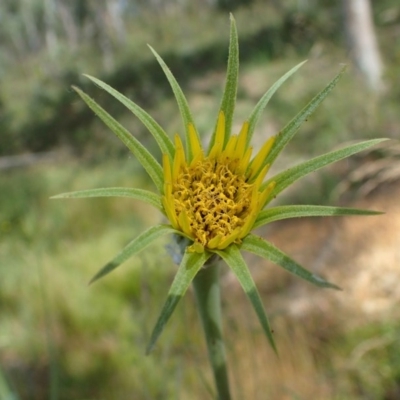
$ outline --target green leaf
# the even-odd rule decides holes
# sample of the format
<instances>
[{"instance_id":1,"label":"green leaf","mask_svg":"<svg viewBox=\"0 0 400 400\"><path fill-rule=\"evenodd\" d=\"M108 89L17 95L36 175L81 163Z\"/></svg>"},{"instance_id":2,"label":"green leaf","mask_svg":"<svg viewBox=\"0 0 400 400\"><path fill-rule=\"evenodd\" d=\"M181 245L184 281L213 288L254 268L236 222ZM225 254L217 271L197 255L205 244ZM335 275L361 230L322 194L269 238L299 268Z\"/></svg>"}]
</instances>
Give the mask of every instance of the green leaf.
<instances>
[{"instance_id":1,"label":"green leaf","mask_svg":"<svg viewBox=\"0 0 400 400\"><path fill-rule=\"evenodd\" d=\"M104 188L92 189L70 192L59 194L50 198L53 199L80 198L87 198L110 197L126 197L135 199L140 200L149 204L164 212L162 204L159 195L142 189L131 188L115 187L110 188Z\"/></svg>"},{"instance_id":2,"label":"green leaf","mask_svg":"<svg viewBox=\"0 0 400 400\"><path fill-rule=\"evenodd\" d=\"M162 224L151 227L133 240L126 246L92 278L89 283L90 284L103 277L108 274L115 269L124 262L134 255L137 254L149 245L155 240L163 235L172 233L181 234L169 225L160 225Z\"/></svg>"},{"instance_id":3,"label":"green leaf","mask_svg":"<svg viewBox=\"0 0 400 400\"><path fill-rule=\"evenodd\" d=\"M234 244L221 251L215 251L228 265L231 268L249 299L252 304L264 331L274 351L277 352L276 347L269 323L264 309L263 304L247 265L242 256L237 246Z\"/></svg>"},{"instance_id":4,"label":"green leaf","mask_svg":"<svg viewBox=\"0 0 400 400\"><path fill-rule=\"evenodd\" d=\"M338 161L342 159L364 150L387 139L374 139L351 145L344 148L327 153L304 162L298 165L288 169L274 176L264 183L261 187L263 189L272 181L276 182L276 185L270 194L266 203L273 198L283 190L297 180L312 172L313 172L327 165Z\"/></svg>"},{"instance_id":5,"label":"green leaf","mask_svg":"<svg viewBox=\"0 0 400 400\"><path fill-rule=\"evenodd\" d=\"M117 121L112 117L99 105L79 88L73 86L73 88L96 114L128 148L135 156L147 172L153 181L160 193L163 191L163 172L161 166L144 146L134 137Z\"/></svg>"},{"instance_id":6,"label":"green leaf","mask_svg":"<svg viewBox=\"0 0 400 400\"><path fill-rule=\"evenodd\" d=\"M150 46L149 47L153 53L163 70L169 82L172 89L178 105L183 122L185 130L186 146L186 152L190 161L193 157L192 150L190 144L189 125L192 124L195 128L195 124L193 119L191 113L188 103L184 94L181 88L170 70L158 53ZM197 130L195 129L197 137L200 143L200 138L198 137Z\"/></svg>"},{"instance_id":7,"label":"green leaf","mask_svg":"<svg viewBox=\"0 0 400 400\"><path fill-rule=\"evenodd\" d=\"M230 18L231 22L230 27L230 43L226 78L222 101L220 107L220 111L223 111L225 115L225 133L224 146L226 145L231 133L233 117L235 107L238 82L239 64L239 52L238 37L235 19L231 13ZM216 125L210 142L209 149L214 145L216 132Z\"/></svg>"},{"instance_id":8,"label":"green leaf","mask_svg":"<svg viewBox=\"0 0 400 400\"><path fill-rule=\"evenodd\" d=\"M290 205L288 206L280 206L266 209L259 213L253 227L255 228L275 221L292 218L305 217L341 216L352 215L378 215L383 213L381 212L351 208L325 206L309 205Z\"/></svg>"},{"instance_id":9,"label":"green leaf","mask_svg":"<svg viewBox=\"0 0 400 400\"><path fill-rule=\"evenodd\" d=\"M250 234L242 241L241 249L250 252L267 259L278 265L297 276L319 287L329 288L341 290L339 287L308 271L284 253L269 242L259 237L252 234Z\"/></svg>"},{"instance_id":10,"label":"green leaf","mask_svg":"<svg viewBox=\"0 0 400 400\"><path fill-rule=\"evenodd\" d=\"M96 78L86 74L83 75L88 78L119 101L124 105L141 121L154 137L158 144L162 153L164 154L168 154L172 161L174 154L174 147L172 142L166 133L160 125L144 110L128 98L107 84Z\"/></svg>"},{"instance_id":11,"label":"green leaf","mask_svg":"<svg viewBox=\"0 0 400 400\"><path fill-rule=\"evenodd\" d=\"M252 112L248 120L249 124L249 128L246 147L248 146L252 137L257 123L262 112L266 106L273 95L284 82L291 76L301 67L308 61L303 61L294 67L273 84L271 88L267 91L259 101Z\"/></svg>"},{"instance_id":12,"label":"green leaf","mask_svg":"<svg viewBox=\"0 0 400 400\"><path fill-rule=\"evenodd\" d=\"M278 134L271 151L266 158L262 166L269 164L271 165L289 141L291 140L298 130L303 122L311 115L326 97L336 85L342 74L343 74L347 66L343 66L340 71L329 84L308 103Z\"/></svg>"},{"instance_id":13,"label":"green leaf","mask_svg":"<svg viewBox=\"0 0 400 400\"><path fill-rule=\"evenodd\" d=\"M153 349L156 342L159 337L181 298L183 297L195 276L211 255L212 254L206 252L200 253L190 253L186 251L171 286L166 300L152 333L146 352L148 355Z\"/></svg>"}]
</instances>

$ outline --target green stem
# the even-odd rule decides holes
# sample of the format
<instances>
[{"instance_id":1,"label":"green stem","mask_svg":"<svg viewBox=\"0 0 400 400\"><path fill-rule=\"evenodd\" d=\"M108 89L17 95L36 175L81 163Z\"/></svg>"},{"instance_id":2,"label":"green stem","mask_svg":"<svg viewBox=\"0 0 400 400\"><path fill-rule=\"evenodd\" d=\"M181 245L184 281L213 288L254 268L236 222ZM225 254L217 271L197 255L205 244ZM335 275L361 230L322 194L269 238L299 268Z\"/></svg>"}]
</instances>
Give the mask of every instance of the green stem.
<instances>
[{"instance_id":1,"label":"green stem","mask_svg":"<svg viewBox=\"0 0 400 400\"><path fill-rule=\"evenodd\" d=\"M222 333L221 306L219 279L219 267L216 262L199 271L193 281L198 309L206 339L209 358L212 367L219 400L231 400L229 387L225 349Z\"/></svg>"}]
</instances>

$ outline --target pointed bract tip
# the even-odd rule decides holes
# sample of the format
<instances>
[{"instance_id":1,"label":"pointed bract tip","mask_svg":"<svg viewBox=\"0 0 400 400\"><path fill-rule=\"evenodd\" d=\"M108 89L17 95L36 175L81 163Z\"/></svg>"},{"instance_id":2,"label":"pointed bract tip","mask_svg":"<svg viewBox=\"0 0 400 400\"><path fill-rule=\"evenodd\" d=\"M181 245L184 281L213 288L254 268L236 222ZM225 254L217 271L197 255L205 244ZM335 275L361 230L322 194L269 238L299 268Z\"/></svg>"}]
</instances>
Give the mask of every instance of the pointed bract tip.
<instances>
[{"instance_id":1,"label":"pointed bract tip","mask_svg":"<svg viewBox=\"0 0 400 400\"><path fill-rule=\"evenodd\" d=\"M98 278L94 277L87 283L87 286L91 286L97 279Z\"/></svg>"},{"instance_id":2,"label":"pointed bract tip","mask_svg":"<svg viewBox=\"0 0 400 400\"><path fill-rule=\"evenodd\" d=\"M329 282L317 275L313 274L312 277L316 284L321 287L329 288L337 290L342 291L343 289L336 285Z\"/></svg>"},{"instance_id":3,"label":"pointed bract tip","mask_svg":"<svg viewBox=\"0 0 400 400\"><path fill-rule=\"evenodd\" d=\"M145 354L147 356L149 356L152 351L153 351L154 347L154 345L149 345L146 347Z\"/></svg>"},{"instance_id":4,"label":"pointed bract tip","mask_svg":"<svg viewBox=\"0 0 400 400\"><path fill-rule=\"evenodd\" d=\"M154 53L155 53L155 51L153 47L149 44L147 44L148 48Z\"/></svg>"}]
</instances>

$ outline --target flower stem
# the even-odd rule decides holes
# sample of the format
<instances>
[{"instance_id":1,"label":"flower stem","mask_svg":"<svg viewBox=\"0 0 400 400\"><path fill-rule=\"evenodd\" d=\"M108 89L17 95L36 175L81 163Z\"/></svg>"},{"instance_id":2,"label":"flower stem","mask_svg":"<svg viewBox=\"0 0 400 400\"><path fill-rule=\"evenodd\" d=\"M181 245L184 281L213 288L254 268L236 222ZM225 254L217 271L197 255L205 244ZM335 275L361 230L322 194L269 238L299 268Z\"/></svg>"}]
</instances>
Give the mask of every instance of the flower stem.
<instances>
[{"instance_id":1,"label":"flower stem","mask_svg":"<svg viewBox=\"0 0 400 400\"><path fill-rule=\"evenodd\" d=\"M209 359L212 367L219 400L231 400L229 387L225 349L222 333L221 306L219 279L219 267L216 262L199 271L193 281L193 284L199 313L205 335L208 351Z\"/></svg>"}]
</instances>

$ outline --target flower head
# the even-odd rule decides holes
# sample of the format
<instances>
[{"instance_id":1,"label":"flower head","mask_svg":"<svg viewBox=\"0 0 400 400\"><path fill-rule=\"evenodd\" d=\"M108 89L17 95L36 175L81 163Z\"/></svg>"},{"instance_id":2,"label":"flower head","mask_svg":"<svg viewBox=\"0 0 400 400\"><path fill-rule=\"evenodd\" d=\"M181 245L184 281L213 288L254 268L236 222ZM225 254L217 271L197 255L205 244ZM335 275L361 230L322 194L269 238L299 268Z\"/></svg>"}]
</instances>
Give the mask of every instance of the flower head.
<instances>
[{"instance_id":1,"label":"flower head","mask_svg":"<svg viewBox=\"0 0 400 400\"><path fill-rule=\"evenodd\" d=\"M167 155L163 156L164 179L164 194L162 198L164 209L173 227L181 232L194 241L188 251L202 252L206 250L224 249L233 243L240 244L242 239L249 233L259 213L276 183L272 181L266 188L260 187L269 168L268 164L263 167L262 163L271 148L274 141L273 137L267 141L256 157L251 160L252 148L246 148L248 132L248 121L244 123L239 135L232 135L225 146L223 145L226 130L224 113L221 111L218 118L215 140L208 154L204 153L193 125L189 125L190 135L190 147L192 151L192 160L187 159L180 137L175 135L175 153L172 163Z\"/></svg>"},{"instance_id":2,"label":"flower head","mask_svg":"<svg viewBox=\"0 0 400 400\"><path fill-rule=\"evenodd\" d=\"M124 143L143 166L156 186L157 193L135 188L103 188L62 194L54 197L63 198L122 196L142 200L159 209L170 223L153 226L133 240L94 276L92 282L109 273L130 257L136 254L160 236L167 234L174 234L185 238L180 265L159 318L153 332L148 349L152 348L179 301L196 275L213 254L223 259L233 271L249 298L272 346L274 342L261 300L241 252L247 251L268 259L301 278L321 287L339 288L305 269L271 243L250 233L252 229L277 220L296 217L376 214L376 212L336 207L297 205L265 208L269 201L294 182L307 174L365 149L383 140L371 140L351 145L301 163L270 178L264 179L272 163L305 121L335 86L344 70L344 67L323 90L319 93L275 136L266 139L265 143L256 155L252 154L251 139L261 113L276 90L305 63L295 66L274 84L259 101L237 135L231 133L232 122L236 97L239 62L238 40L235 22L231 16L230 41L226 83L217 121L207 150L203 148L186 99L177 81L160 56L150 47L166 75L176 98L185 129L184 142L178 134L173 141L156 121L140 107L105 83L91 76L87 77L118 100L137 116L155 138L163 154L162 166L143 145L91 98L79 89L74 88L87 104Z\"/></svg>"}]
</instances>

